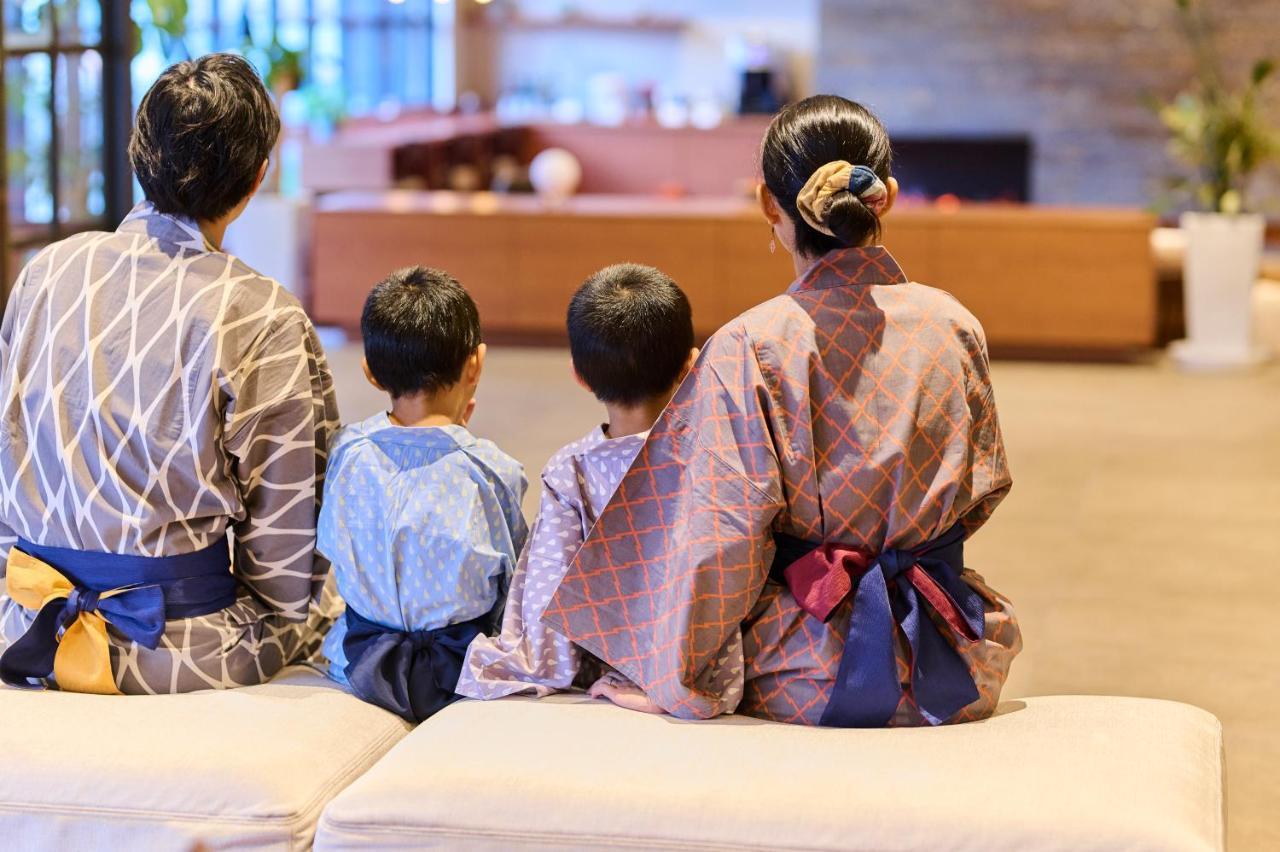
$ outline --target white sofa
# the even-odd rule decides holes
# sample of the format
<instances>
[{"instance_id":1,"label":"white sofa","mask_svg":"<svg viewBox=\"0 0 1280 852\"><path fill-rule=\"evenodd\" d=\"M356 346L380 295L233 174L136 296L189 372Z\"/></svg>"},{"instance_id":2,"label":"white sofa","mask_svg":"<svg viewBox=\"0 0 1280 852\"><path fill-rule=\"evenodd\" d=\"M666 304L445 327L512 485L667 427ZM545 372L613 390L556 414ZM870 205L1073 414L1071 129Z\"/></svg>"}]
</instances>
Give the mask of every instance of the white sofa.
<instances>
[{"instance_id":1,"label":"white sofa","mask_svg":"<svg viewBox=\"0 0 1280 852\"><path fill-rule=\"evenodd\" d=\"M1157 700L1096 697L1045 697L1006 702L992 720L962 726L911 730L809 729L734 717L692 724L626 711L579 696L456 703L413 732L326 807L316 837L317 850L583 848L878 850L1221 850L1224 842L1221 727L1213 716L1192 706Z\"/></svg>"},{"instance_id":2,"label":"white sofa","mask_svg":"<svg viewBox=\"0 0 1280 852\"><path fill-rule=\"evenodd\" d=\"M112 697L0 689L0 848L18 850L190 850L197 847L288 850L309 848L321 810L333 796L372 765L409 732L406 725L393 716L352 697L309 669L298 667L286 670L270 684L237 690L169 696Z\"/></svg>"},{"instance_id":3,"label":"white sofa","mask_svg":"<svg viewBox=\"0 0 1280 852\"><path fill-rule=\"evenodd\" d=\"M455 704L412 732L392 715L357 700L308 670L295 667L268 685L235 691L133 698L0 690L0 848L28 850L99 849L306 849L414 849L594 848L876 850L1222 850L1224 830L1220 724L1207 712L1173 702L1101 697L1047 697L1005 702L992 720L962 726L913 730L813 730L734 716L696 724L630 712L578 695Z\"/></svg>"}]
</instances>

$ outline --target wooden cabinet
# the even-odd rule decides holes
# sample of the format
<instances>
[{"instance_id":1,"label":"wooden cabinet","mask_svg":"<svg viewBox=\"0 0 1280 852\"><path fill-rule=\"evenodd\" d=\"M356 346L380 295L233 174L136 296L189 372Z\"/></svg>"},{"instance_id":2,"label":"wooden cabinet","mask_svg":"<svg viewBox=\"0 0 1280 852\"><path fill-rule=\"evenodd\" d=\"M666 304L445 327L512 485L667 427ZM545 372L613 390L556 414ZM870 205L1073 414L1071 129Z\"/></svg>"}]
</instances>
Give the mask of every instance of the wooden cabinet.
<instances>
[{"instance_id":1,"label":"wooden cabinet","mask_svg":"<svg viewBox=\"0 0 1280 852\"><path fill-rule=\"evenodd\" d=\"M769 232L750 203L731 199L662 199L634 196L582 196L552 208L531 197L462 196L445 193L389 192L330 195L318 202L312 242L312 310L317 321L355 328L364 298L373 284L393 268L414 264L437 266L454 274L473 294L490 338L562 340L568 298L585 277L606 264L630 261L653 264L671 275L689 295L699 333L708 334L742 311L784 291L795 275L786 253L769 254ZM884 241L911 278L952 292L979 317L994 351L1045 354L1070 352L1110 354L1154 344L1156 291L1149 241L1154 221L1142 212L976 206L946 212L932 208L896 209L886 220Z\"/></svg>"}]
</instances>

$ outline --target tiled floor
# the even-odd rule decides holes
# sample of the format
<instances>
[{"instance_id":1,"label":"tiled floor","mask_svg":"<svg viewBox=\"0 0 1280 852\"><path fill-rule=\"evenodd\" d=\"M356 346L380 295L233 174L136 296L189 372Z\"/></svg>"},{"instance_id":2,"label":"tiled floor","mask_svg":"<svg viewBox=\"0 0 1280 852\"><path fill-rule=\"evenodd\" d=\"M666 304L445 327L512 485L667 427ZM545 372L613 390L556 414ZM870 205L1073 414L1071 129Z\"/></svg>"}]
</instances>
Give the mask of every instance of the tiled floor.
<instances>
[{"instance_id":1,"label":"tiled floor","mask_svg":"<svg viewBox=\"0 0 1280 852\"><path fill-rule=\"evenodd\" d=\"M1163 366L1090 366L999 363L993 372L1016 485L1011 495L968 550L969 563L1016 602L1027 642L1006 694L1102 693L1160 697L1199 704L1217 714L1226 725L1231 848L1239 850L1280 848L1280 639L1280 367L1229 377L1187 376ZM472 427L525 462L533 482L525 509L535 512L537 470L558 446L584 433L603 412L573 381L565 351L498 348L492 351ZM357 347L332 351L344 417L356 420L384 404L361 377Z\"/></svg>"}]
</instances>

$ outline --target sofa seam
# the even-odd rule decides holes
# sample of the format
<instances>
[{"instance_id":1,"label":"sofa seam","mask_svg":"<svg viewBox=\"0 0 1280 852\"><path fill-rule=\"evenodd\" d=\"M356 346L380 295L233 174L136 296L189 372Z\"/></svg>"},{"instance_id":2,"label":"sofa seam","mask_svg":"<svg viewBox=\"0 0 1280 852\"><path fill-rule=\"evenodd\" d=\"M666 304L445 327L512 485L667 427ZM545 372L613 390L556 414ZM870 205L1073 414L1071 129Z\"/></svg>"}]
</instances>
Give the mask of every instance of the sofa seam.
<instances>
[{"instance_id":1,"label":"sofa seam","mask_svg":"<svg viewBox=\"0 0 1280 852\"><path fill-rule=\"evenodd\" d=\"M631 849L661 848L668 849L695 849L710 852L717 850L776 850L776 845L745 844L741 843L725 844L712 841L692 841L650 837L621 838L582 833L491 831L456 828L378 825L346 823L322 815L319 825L336 830L362 833L367 836L373 835L476 838L503 840L531 839L546 844L556 844L589 842L594 845ZM828 847L788 845L788 849L822 852Z\"/></svg>"},{"instance_id":2,"label":"sofa seam","mask_svg":"<svg viewBox=\"0 0 1280 852\"><path fill-rule=\"evenodd\" d=\"M386 732L376 741L370 744L360 753L353 757L333 779L320 791L312 799L300 812L299 816L315 812L315 823L317 827L326 807L340 792L366 773L398 740L393 740L397 730L391 729ZM354 768L362 764L366 768L357 772ZM376 752L380 758L370 759Z\"/></svg>"}]
</instances>

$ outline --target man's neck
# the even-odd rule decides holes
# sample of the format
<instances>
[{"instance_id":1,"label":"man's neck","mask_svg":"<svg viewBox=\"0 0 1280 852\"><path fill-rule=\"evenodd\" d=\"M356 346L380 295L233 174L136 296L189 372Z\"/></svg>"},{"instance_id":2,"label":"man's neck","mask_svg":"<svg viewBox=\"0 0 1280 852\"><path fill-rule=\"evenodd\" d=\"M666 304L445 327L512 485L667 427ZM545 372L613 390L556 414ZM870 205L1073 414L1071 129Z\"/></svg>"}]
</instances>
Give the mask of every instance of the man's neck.
<instances>
[{"instance_id":1,"label":"man's neck","mask_svg":"<svg viewBox=\"0 0 1280 852\"><path fill-rule=\"evenodd\" d=\"M197 223L201 232L208 243L216 249L221 250L226 231L231 220L228 216L218 220L198 220Z\"/></svg>"}]
</instances>

